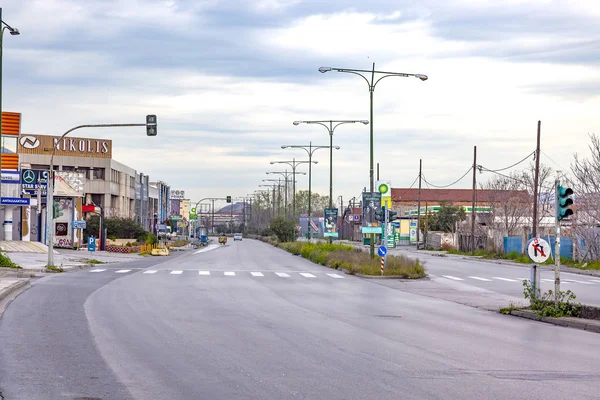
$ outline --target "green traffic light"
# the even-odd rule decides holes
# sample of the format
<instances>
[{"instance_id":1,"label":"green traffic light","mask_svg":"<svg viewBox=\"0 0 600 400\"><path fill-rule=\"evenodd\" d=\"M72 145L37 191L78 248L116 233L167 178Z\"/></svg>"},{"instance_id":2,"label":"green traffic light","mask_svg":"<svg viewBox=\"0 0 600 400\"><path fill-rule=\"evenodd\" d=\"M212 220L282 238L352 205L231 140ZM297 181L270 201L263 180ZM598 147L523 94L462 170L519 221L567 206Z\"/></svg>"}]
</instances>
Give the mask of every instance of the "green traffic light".
<instances>
[{"instance_id":1,"label":"green traffic light","mask_svg":"<svg viewBox=\"0 0 600 400\"><path fill-rule=\"evenodd\" d=\"M570 188L565 188L559 185L558 185L556 190L557 194L557 200L558 206L556 212L557 220L560 221L574 214L573 209L569 208L573 203L573 199L569 196L573 196L573 190Z\"/></svg>"}]
</instances>

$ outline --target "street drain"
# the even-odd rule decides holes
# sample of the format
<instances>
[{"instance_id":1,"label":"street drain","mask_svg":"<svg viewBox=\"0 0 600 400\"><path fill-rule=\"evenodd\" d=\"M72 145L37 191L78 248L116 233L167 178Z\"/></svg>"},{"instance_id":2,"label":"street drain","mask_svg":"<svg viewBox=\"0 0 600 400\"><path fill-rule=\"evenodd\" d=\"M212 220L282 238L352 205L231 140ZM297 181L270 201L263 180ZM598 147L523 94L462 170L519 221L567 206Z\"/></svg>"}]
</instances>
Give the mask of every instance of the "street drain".
<instances>
[{"instance_id":1,"label":"street drain","mask_svg":"<svg viewBox=\"0 0 600 400\"><path fill-rule=\"evenodd\" d=\"M403 317L399 315L375 315L375 317L384 318L393 318L398 319Z\"/></svg>"}]
</instances>

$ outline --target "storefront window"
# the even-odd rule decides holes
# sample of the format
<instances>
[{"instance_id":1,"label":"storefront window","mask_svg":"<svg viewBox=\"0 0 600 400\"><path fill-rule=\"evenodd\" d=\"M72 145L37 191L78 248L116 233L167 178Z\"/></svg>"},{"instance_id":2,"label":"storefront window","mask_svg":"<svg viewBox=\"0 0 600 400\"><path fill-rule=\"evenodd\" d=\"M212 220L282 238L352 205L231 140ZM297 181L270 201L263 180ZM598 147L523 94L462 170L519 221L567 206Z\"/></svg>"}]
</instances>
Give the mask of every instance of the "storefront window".
<instances>
[{"instance_id":1,"label":"storefront window","mask_svg":"<svg viewBox=\"0 0 600 400\"><path fill-rule=\"evenodd\" d=\"M11 154L16 154L17 150L17 137L6 136L2 136L2 153Z\"/></svg>"}]
</instances>

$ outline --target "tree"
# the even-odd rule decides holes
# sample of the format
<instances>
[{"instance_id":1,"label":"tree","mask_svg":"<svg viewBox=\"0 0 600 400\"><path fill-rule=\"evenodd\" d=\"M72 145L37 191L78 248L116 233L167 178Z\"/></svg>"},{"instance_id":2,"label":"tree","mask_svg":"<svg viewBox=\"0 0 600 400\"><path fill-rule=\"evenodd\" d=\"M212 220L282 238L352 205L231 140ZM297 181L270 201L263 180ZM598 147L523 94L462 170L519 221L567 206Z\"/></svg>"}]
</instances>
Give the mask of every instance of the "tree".
<instances>
[{"instance_id":1,"label":"tree","mask_svg":"<svg viewBox=\"0 0 600 400\"><path fill-rule=\"evenodd\" d=\"M295 221L279 217L271 222L271 229L277 237L279 241L284 242L290 242L295 241L297 234Z\"/></svg>"},{"instance_id":2,"label":"tree","mask_svg":"<svg viewBox=\"0 0 600 400\"><path fill-rule=\"evenodd\" d=\"M104 218L104 226L107 230L107 237L114 237L120 239L138 239L145 240L147 233L143 227L133 220L126 218L114 217L116 218ZM84 238L86 241L91 236L99 237L99 215L93 215L86 221L86 228L84 231Z\"/></svg>"},{"instance_id":3,"label":"tree","mask_svg":"<svg viewBox=\"0 0 600 400\"><path fill-rule=\"evenodd\" d=\"M577 209L573 219L572 217L575 236L582 239L584 245L579 249L580 259L585 260L596 260L600 259L600 231L598 228L600 224L600 137L595 134L591 134L589 147L591 154L591 159L582 158L577 154L574 155L574 160L571 166L571 170L573 177L571 184L574 192L574 199Z\"/></svg>"},{"instance_id":4,"label":"tree","mask_svg":"<svg viewBox=\"0 0 600 400\"><path fill-rule=\"evenodd\" d=\"M543 218L555 215L554 214L554 181L552 175L554 171L549 167L540 162L538 186L538 226ZM532 162L527 170L521 171L521 180L523 180L525 185L523 190L527 190L529 197L533 199L534 182L535 172L535 163ZM533 203L531 200L528 217L529 221L533 221Z\"/></svg>"},{"instance_id":5,"label":"tree","mask_svg":"<svg viewBox=\"0 0 600 400\"><path fill-rule=\"evenodd\" d=\"M322 196L318 193L312 192L311 195L311 216L322 216L325 208L329 207L329 196ZM294 219L298 219L302 214L307 214L308 210L308 190L301 190L296 193L296 216L294 216Z\"/></svg>"},{"instance_id":6,"label":"tree","mask_svg":"<svg viewBox=\"0 0 600 400\"><path fill-rule=\"evenodd\" d=\"M421 226L425 226L425 219L427 219L427 223L428 231L432 231L453 232L457 222L463 221L467 218L463 208L459 206L454 206L447 202L440 204L440 210L436 213L432 213L422 218Z\"/></svg>"},{"instance_id":7,"label":"tree","mask_svg":"<svg viewBox=\"0 0 600 400\"><path fill-rule=\"evenodd\" d=\"M492 228L501 230L503 235L514 236L519 233L519 228L523 226L530 218L531 210L531 199L526 192L527 188L527 181L523 179L523 172L514 172L506 176L501 176L497 175L487 182L482 185L482 189L489 190L487 198L492 209L490 217L490 223Z\"/></svg>"}]
</instances>

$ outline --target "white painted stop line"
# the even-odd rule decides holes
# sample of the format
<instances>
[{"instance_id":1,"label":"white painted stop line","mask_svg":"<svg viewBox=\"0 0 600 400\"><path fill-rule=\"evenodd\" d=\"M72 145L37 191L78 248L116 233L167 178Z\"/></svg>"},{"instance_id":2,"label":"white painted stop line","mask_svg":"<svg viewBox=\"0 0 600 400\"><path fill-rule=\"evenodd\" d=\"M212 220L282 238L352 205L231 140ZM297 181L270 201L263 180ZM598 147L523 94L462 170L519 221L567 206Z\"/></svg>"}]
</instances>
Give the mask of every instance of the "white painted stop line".
<instances>
[{"instance_id":1,"label":"white painted stop line","mask_svg":"<svg viewBox=\"0 0 600 400\"><path fill-rule=\"evenodd\" d=\"M199 271L198 274L204 276L210 275L210 271Z\"/></svg>"},{"instance_id":2,"label":"white painted stop line","mask_svg":"<svg viewBox=\"0 0 600 400\"><path fill-rule=\"evenodd\" d=\"M469 276L469 278L477 280L484 281L488 282L492 280L485 278L484 278L473 276Z\"/></svg>"},{"instance_id":3,"label":"white painted stop line","mask_svg":"<svg viewBox=\"0 0 600 400\"><path fill-rule=\"evenodd\" d=\"M121 270L115 271L115 273L119 273L120 274L129 272L132 270L126 269L125 270Z\"/></svg>"},{"instance_id":4,"label":"white painted stop line","mask_svg":"<svg viewBox=\"0 0 600 400\"><path fill-rule=\"evenodd\" d=\"M235 272L224 272L224 275L227 276L235 276Z\"/></svg>"},{"instance_id":5,"label":"white painted stop line","mask_svg":"<svg viewBox=\"0 0 600 400\"><path fill-rule=\"evenodd\" d=\"M94 273L106 271L106 269L94 269L89 271L90 272L94 272Z\"/></svg>"},{"instance_id":6,"label":"white painted stop line","mask_svg":"<svg viewBox=\"0 0 600 400\"><path fill-rule=\"evenodd\" d=\"M153 274L158 272L158 270L147 270L142 273L144 274Z\"/></svg>"},{"instance_id":7,"label":"white painted stop line","mask_svg":"<svg viewBox=\"0 0 600 400\"><path fill-rule=\"evenodd\" d=\"M278 277L282 277L286 278L290 277L290 275L286 273L276 272L276 275L280 276Z\"/></svg>"},{"instance_id":8,"label":"white painted stop line","mask_svg":"<svg viewBox=\"0 0 600 400\"><path fill-rule=\"evenodd\" d=\"M264 276L263 273L259 272L251 272L251 275L255 277L262 277Z\"/></svg>"},{"instance_id":9,"label":"white painted stop line","mask_svg":"<svg viewBox=\"0 0 600 400\"><path fill-rule=\"evenodd\" d=\"M308 273L301 273L299 274L307 278L316 278L316 276L312 274Z\"/></svg>"},{"instance_id":10,"label":"white painted stop line","mask_svg":"<svg viewBox=\"0 0 600 400\"><path fill-rule=\"evenodd\" d=\"M337 274L326 274L329 276L336 279L343 279L344 277Z\"/></svg>"},{"instance_id":11,"label":"white painted stop line","mask_svg":"<svg viewBox=\"0 0 600 400\"><path fill-rule=\"evenodd\" d=\"M177 275L181 274L184 272L180 270L174 270L173 272L172 270L170 274Z\"/></svg>"},{"instance_id":12,"label":"white painted stop line","mask_svg":"<svg viewBox=\"0 0 600 400\"><path fill-rule=\"evenodd\" d=\"M515 282L518 280L513 279L498 277L493 277L494 279L510 282Z\"/></svg>"}]
</instances>

